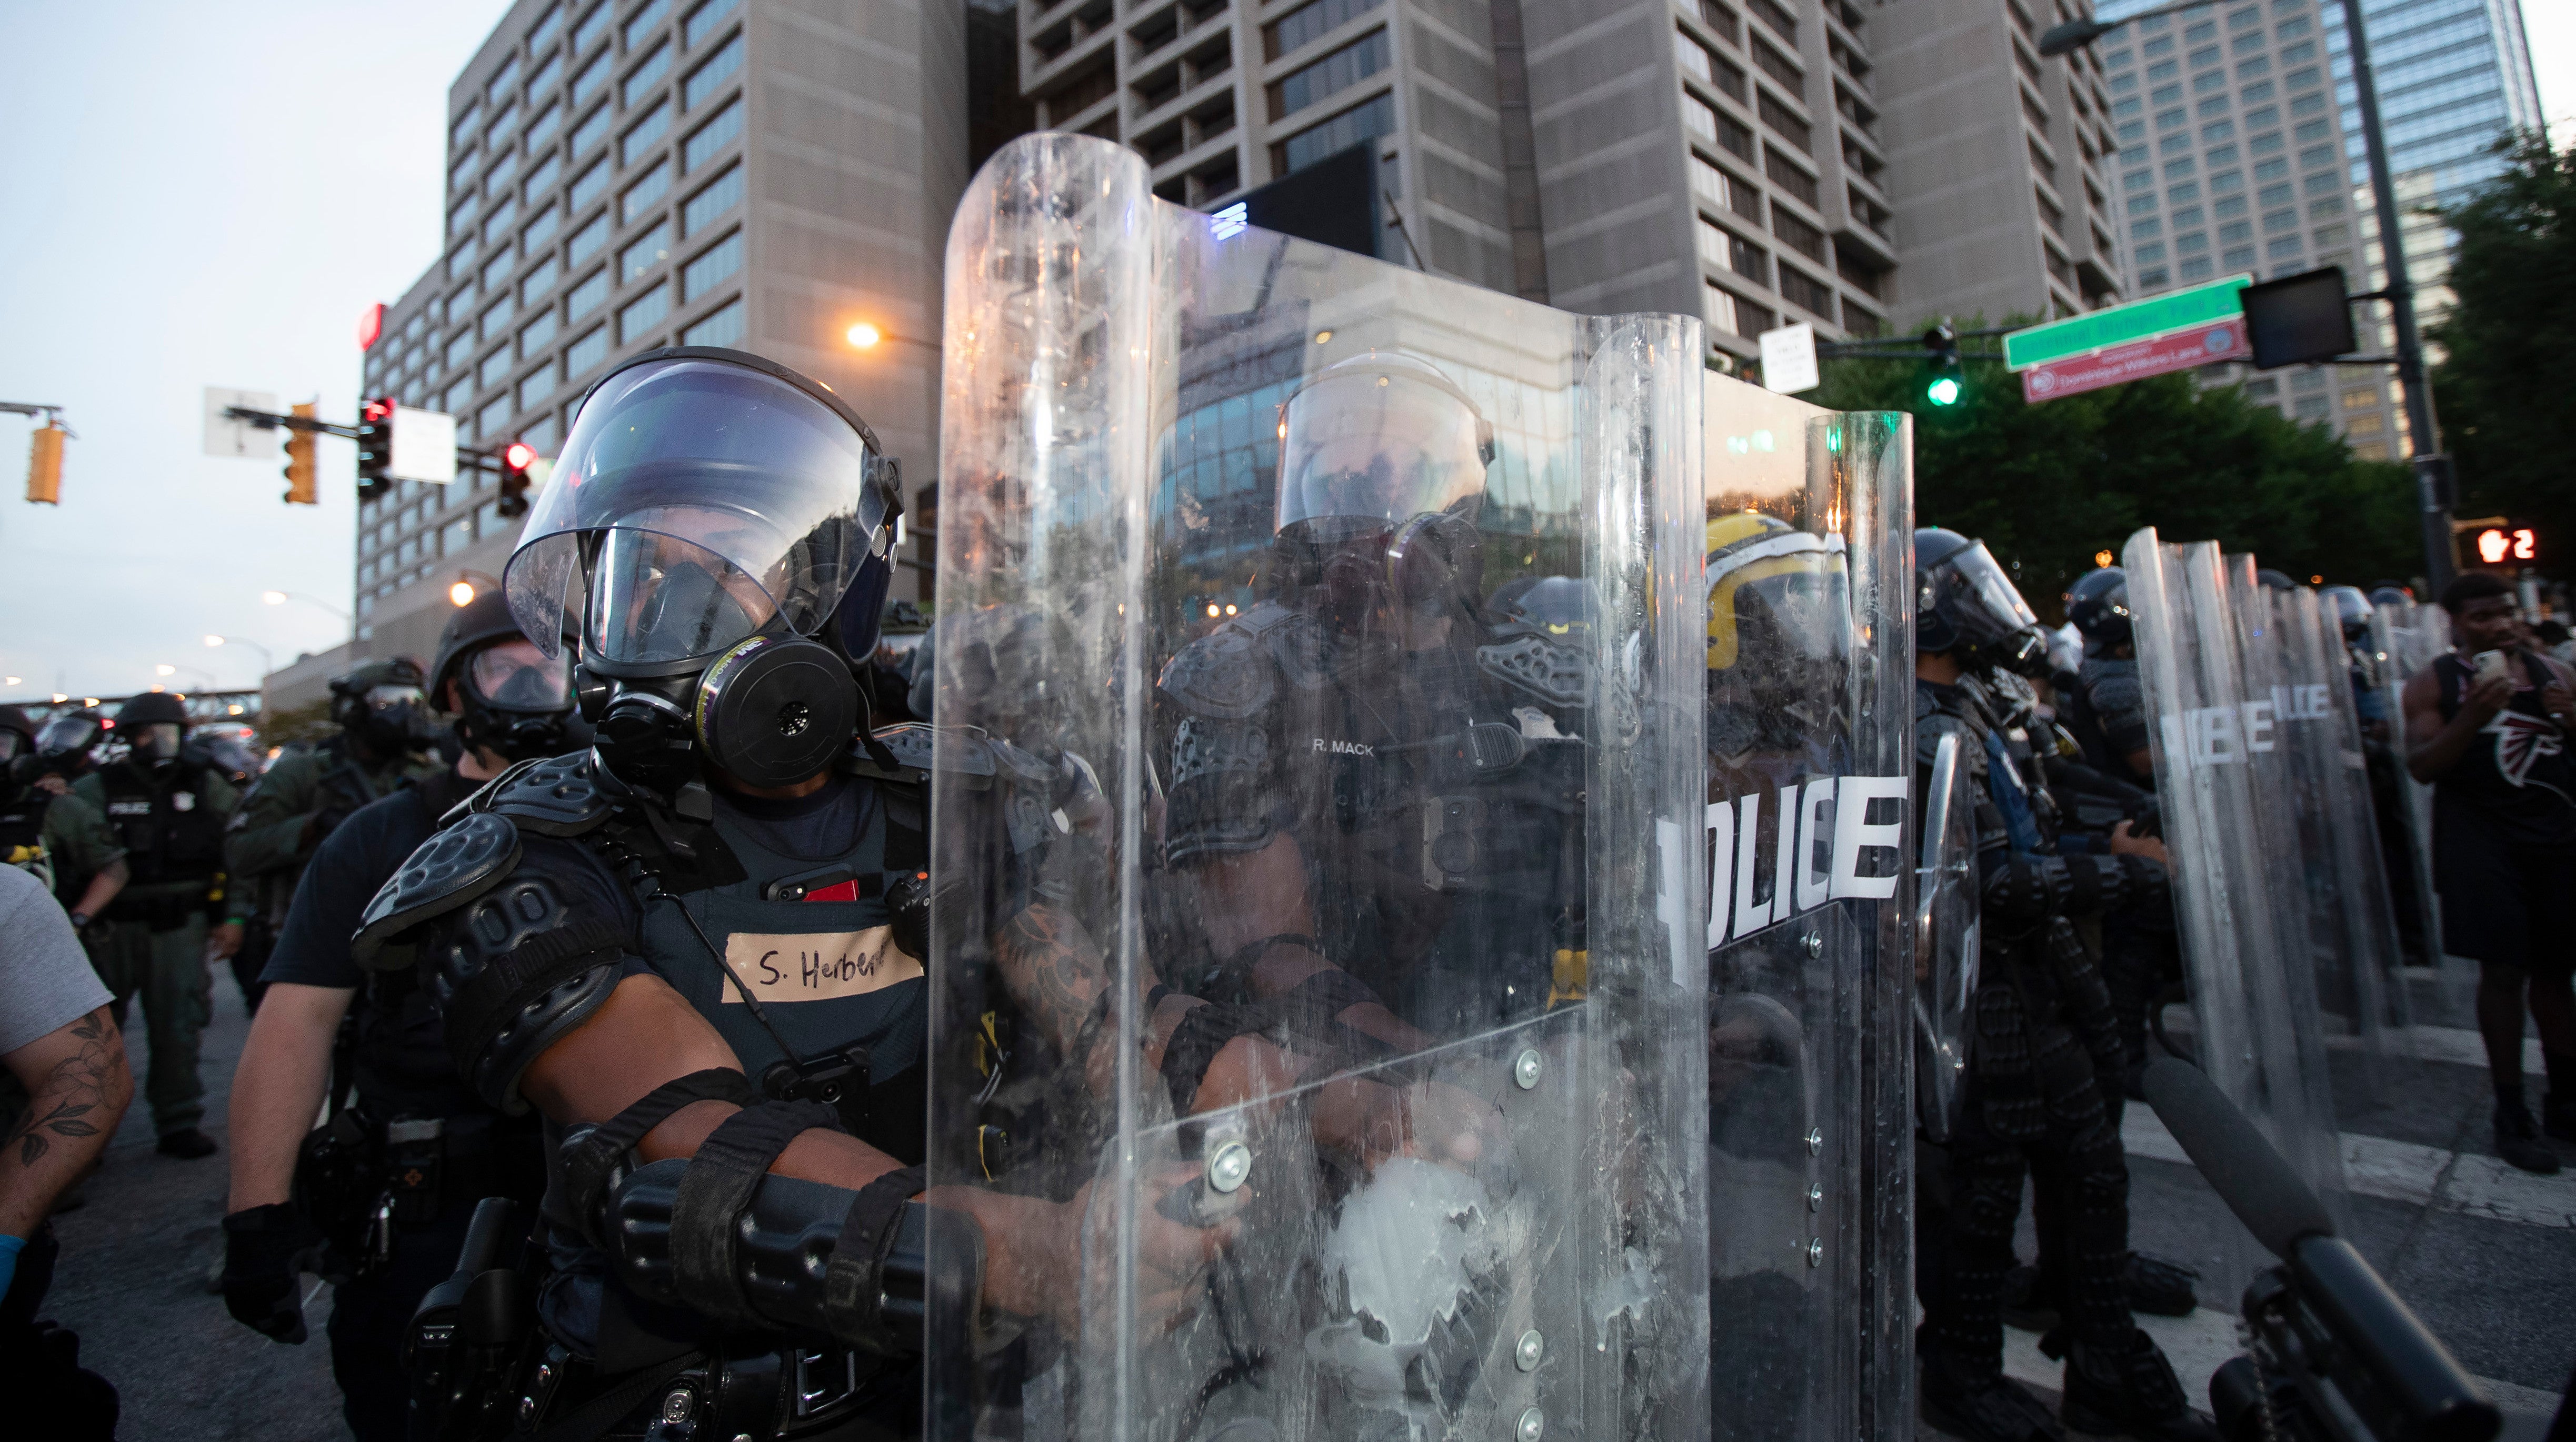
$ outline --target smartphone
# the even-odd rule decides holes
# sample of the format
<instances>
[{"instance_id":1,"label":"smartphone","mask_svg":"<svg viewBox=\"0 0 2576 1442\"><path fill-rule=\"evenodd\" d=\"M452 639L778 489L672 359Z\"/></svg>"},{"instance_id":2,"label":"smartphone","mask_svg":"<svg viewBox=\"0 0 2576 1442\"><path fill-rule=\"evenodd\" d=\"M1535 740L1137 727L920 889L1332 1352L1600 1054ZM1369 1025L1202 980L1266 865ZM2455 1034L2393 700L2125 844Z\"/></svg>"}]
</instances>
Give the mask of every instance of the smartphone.
<instances>
[{"instance_id":1,"label":"smartphone","mask_svg":"<svg viewBox=\"0 0 2576 1442\"><path fill-rule=\"evenodd\" d=\"M2474 680L2478 683L2504 678L2507 674L2507 658L2502 650L2489 650L2478 653L2474 658Z\"/></svg>"}]
</instances>

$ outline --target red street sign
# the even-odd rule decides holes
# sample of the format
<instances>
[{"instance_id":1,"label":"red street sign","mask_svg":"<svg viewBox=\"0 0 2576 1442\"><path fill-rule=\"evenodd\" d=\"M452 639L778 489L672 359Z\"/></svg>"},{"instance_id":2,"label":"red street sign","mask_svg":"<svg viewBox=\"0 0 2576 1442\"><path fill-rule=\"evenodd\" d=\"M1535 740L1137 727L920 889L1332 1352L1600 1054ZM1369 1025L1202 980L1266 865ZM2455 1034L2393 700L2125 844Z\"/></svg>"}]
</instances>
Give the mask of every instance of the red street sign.
<instances>
[{"instance_id":1,"label":"red street sign","mask_svg":"<svg viewBox=\"0 0 2576 1442\"><path fill-rule=\"evenodd\" d=\"M2242 318L2190 327L2092 353L2035 366L2020 372L2026 402L2039 403L2123 382L2249 356L2251 352Z\"/></svg>"}]
</instances>

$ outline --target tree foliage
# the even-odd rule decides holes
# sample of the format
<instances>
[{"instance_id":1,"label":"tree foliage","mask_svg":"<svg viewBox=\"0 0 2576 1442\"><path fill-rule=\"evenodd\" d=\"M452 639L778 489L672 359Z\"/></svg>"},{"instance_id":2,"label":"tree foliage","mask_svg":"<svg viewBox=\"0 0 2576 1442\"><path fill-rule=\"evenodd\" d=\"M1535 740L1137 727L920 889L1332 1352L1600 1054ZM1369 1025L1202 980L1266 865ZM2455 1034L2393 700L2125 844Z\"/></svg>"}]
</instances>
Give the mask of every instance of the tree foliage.
<instances>
[{"instance_id":1,"label":"tree foliage","mask_svg":"<svg viewBox=\"0 0 2576 1442\"><path fill-rule=\"evenodd\" d=\"M2576 486L2569 483L2570 456L2576 456L2576 408L2566 400L2567 345L2576 332L2576 146L2554 153L2542 136L2525 135L2511 149L2508 170L2471 200L2443 213L2459 239L2449 275L2457 306L2428 336L2446 353L2433 378L2438 421L2460 481L2459 515L2502 515L2537 526L2543 536L2542 569L2556 577L2576 576Z\"/></svg>"},{"instance_id":2,"label":"tree foliage","mask_svg":"<svg viewBox=\"0 0 2576 1442\"><path fill-rule=\"evenodd\" d=\"M2093 566L2097 551L2118 551L2135 529L2152 524L2170 541L2216 539L2295 576L2358 585L2421 572L2421 552L2413 483L2403 464L2360 461L2325 427L2295 424L2230 387L2201 389L2187 373L2135 381L2034 405L2023 402L2018 380L1997 361L1968 361L1965 394L1955 406L1933 408L1922 393L1926 369L1917 361L1828 361L1825 384L1804 398L1836 410L1895 409L1915 414L1915 489L1918 524L1943 526L1985 541L2044 618L2056 619L2063 587Z\"/></svg>"}]
</instances>

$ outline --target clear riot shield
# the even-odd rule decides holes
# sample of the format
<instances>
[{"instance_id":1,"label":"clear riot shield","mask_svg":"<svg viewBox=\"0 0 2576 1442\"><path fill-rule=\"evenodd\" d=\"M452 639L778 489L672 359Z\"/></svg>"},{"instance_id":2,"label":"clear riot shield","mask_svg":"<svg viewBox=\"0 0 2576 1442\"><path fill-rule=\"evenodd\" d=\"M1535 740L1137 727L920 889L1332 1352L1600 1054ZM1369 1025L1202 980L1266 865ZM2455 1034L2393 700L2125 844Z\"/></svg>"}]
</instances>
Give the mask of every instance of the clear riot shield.
<instances>
[{"instance_id":1,"label":"clear riot shield","mask_svg":"<svg viewBox=\"0 0 2576 1442\"><path fill-rule=\"evenodd\" d=\"M2305 933L2305 893L2269 687L2277 668L2247 609L2263 603L2246 558L2223 559L2215 542L2166 545L2147 527L2130 537L2124 552L2176 913L2196 1028L2199 1064L2264 1131L2333 1212L2341 1213L2344 1189L2338 1136ZM2218 1295L2234 1296L2248 1279L2261 1253L2239 1228L2212 1279Z\"/></svg>"},{"instance_id":2,"label":"clear riot shield","mask_svg":"<svg viewBox=\"0 0 2576 1442\"><path fill-rule=\"evenodd\" d=\"M1910 424L1901 414L1832 414L1723 378L1708 381L1706 465L1709 920L1709 1161L1714 1436L1754 1438L1889 1438L1911 1435L1909 1004L1913 966L1906 930L1913 868L1904 804L1912 778Z\"/></svg>"},{"instance_id":3,"label":"clear riot shield","mask_svg":"<svg viewBox=\"0 0 2576 1442\"><path fill-rule=\"evenodd\" d=\"M1969 1005L1978 984L1981 933L1972 782L1957 734L1944 734L1937 745L1923 799L1914 920L1915 979L1912 1020L1916 1042L1916 1117L1928 1140L1946 1144L1957 1126L1967 1067Z\"/></svg>"},{"instance_id":4,"label":"clear riot shield","mask_svg":"<svg viewBox=\"0 0 2576 1442\"><path fill-rule=\"evenodd\" d=\"M1676 316L1581 317L1157 202L1132 151L1053 133L1006 146L969 187L948 242L937 660L930 1199L980 1222L980 1248L934 1238L930 1418L935 1435L1250 1442L1370 1438L1705 1437L1708 1336L1700 754L1700 322ZM1032 613L1006 666L950 619L1009 608Z\"/></svg>"},{"instance_id":5,"label":"clear riot shield","mask_svg":"<svg viewBox=\"0 0 2576 1442\"><path fill-rule=\"evenodd\" d=\"M2373 749L2374 800L2397 815L2406 842L2402 858L2413 880L2415 937L2410 964L2437 970L2447 1006L2455 1015L2467 1011L2477 983L2475 963L2450 957L2441 944L2441 904L2434 887L2432 832L2432 787L2415 779L2404 763L2408 750L2403 702L2406 682L2450 649L2448 615L2442 608L2409 602L2376 606L2372 632L2373 660L2381 700L2376 709L2380 732Z\"/></svg>"},{"instance_id":6,"label":"clear riot shield","mask_svg":"<svg viewBox=\"0 0 2576 1442\"><path fill-rule=\"evenodd\" d=\"M2406 1052L2410 1017L2388 880L2383 870L2359 723L2352 659L2339 623L2313 589L2269 593L2286 684L2272 694L2283 743L2299 773L2301 829L2309 847L2305 862L2320 1011L2329 1035L2357 1044L2364 1060L2364 1079L2375 1098L2392 1082L2391 1059Z\"/></svg>"}]
</instances>

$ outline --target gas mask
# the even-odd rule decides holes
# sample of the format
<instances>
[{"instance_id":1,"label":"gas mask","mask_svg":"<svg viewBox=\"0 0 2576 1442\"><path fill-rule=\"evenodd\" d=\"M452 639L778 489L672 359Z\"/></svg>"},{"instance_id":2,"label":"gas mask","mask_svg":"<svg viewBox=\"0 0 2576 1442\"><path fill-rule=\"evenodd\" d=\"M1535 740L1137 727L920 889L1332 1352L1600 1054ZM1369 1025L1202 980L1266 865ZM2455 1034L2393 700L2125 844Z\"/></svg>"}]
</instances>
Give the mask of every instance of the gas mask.
<instances>
[{"instance_id":1,"label":"gas mask","mask_svg":"<svg viewBox=\"0 0 2576 1442\"><path fill-rule=\"evenodd\" d=\"M421 687L411 684L381 684L368 687L353 706L345 707L344 727L362 737L373 749L389 754L422 749L433 737L433 729Z\"/></svg>"},{"instance_id":2,"label":"gas mask","mask_svg":"<svg viewBox=\"0 0 2576 1442\"><path fill-rule=\"evenodd\" d=\"M134 756L157 764L176 760L179 756L186 728L178 723L158 722L139 727L129 740Z\"/></svg>"},{"instance_id":3,"label":"gas mask","mask_svg":"<svg viewBox=\"0 0 2576 1442\"><path fill-rule=\"evenodd\" d=\"M559 653L550 658L531 642L517 640L489 646L473 654L456 677L462 709L458 725L459 739L470 747L490 749L510 762L559 755L566 745L566 718L572 707L566 658Z\"/></svg>"},{"instance_id":4,"label":"gas mask","mask_svg":"<svg viewBox=\"0 0 2576 1442\"><path fill-rule=\"evenodd\" d=\"M898 471L866 426L831 392L754 356L704 347L650 352L607 376L589 396L503 579L513 618L541 656L555 658L568 631L582 638L574 686L582 715L596 724L595 751L622 782L668 796L692 780L702 759L752 787L788 786L824 771L849 748L866 717L856 672L872 653L892 570L893 523L900 512Z\"/></svg>"}]
</instances>

